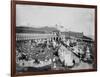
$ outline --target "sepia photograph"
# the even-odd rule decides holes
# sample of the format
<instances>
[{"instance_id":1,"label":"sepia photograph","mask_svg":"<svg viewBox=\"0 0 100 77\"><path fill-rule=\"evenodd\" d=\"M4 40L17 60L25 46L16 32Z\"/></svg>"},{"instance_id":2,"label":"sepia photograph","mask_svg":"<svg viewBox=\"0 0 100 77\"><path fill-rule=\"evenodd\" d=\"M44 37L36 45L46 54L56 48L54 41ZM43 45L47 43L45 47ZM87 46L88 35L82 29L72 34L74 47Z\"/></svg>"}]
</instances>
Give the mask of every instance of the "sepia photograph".
<instances>
[{"instance_id":1,"label":"sepia photograph","mask_svg":"<svg viewBox=\"0 0 100 77\"><path fill-rule=\"evenodd\" d=\"M93 69L95 68L95 57L94 53L96 53L95 46L95 29L95 10L94 8L74 7L66 7L54 6L40 5L16 4L16 49L16 73L33 72L43 72L52 70L55 71L60 70L67 71Z\"/></svg>"}]
</instances>

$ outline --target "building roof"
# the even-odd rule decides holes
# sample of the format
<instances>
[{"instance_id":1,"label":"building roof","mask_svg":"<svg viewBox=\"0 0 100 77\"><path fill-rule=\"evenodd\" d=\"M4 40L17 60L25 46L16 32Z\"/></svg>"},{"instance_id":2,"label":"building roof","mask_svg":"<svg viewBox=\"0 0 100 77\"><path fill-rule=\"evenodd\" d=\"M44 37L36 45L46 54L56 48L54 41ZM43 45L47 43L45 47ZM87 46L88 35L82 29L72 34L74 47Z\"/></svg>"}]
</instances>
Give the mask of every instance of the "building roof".
<instances>
[{"instance_id":1,"label":"building roof","mask_svg":"<svg viewBox=\"0 0 100 77\"><path fill-rule=\"evenodd\" d=\"M65 34L66 37L69 37L70 36L78 38L83 37L84 34L79 32L75 32L70 31L66 32L61 32L61 34Z\"/></svg>"}]
</instances>

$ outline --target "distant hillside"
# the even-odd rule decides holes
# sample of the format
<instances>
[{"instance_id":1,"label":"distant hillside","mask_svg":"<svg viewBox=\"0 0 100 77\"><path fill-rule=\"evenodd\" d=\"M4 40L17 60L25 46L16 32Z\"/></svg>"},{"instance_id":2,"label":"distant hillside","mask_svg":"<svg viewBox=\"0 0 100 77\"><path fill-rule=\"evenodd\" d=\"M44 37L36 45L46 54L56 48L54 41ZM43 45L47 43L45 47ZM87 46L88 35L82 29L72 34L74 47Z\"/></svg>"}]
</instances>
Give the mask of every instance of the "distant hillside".
<instances>
[{"instance_id":1,"label":"distant hillside","mask_svg":"<svg viewBox=\"0 0 100 77\"><path fill-rule=\"evenodd\" d=\"M31 27L27 27L19 26L21 27L16 27L16 33L44 33L49 32L58 31L56 28L52 27L43 27L39 28Z\"/></svg>"},{"instance_id":2,"label":"distant hillside","mask_svg":"<svg viewBox=\"0 0 100 77\"><path fill-rule=\"evenodd\" d=\"M94 36L92 35L88 35L86 36L94 40Z\"/></svg>"}]
</instances>

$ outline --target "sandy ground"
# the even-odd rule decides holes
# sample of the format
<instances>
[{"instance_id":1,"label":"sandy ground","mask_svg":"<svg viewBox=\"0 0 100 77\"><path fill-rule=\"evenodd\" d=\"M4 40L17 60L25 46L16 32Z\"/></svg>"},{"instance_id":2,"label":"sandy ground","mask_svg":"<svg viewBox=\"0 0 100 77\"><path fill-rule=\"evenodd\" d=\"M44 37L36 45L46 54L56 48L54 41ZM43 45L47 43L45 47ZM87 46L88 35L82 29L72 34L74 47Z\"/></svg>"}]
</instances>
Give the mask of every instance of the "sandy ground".
<instances>
[{"instance_id":1,"label":"sandy ground","mask_svg":"<svg viewBox=\"0 0 100 77\"><path fill-rule=\"evenodd\" d=\"M72 69L73 70L86 69L92 69L93 68L92 64L84 63L86 62L81 61L79 65L75 65Z\"/></svg>"}]
</instances>

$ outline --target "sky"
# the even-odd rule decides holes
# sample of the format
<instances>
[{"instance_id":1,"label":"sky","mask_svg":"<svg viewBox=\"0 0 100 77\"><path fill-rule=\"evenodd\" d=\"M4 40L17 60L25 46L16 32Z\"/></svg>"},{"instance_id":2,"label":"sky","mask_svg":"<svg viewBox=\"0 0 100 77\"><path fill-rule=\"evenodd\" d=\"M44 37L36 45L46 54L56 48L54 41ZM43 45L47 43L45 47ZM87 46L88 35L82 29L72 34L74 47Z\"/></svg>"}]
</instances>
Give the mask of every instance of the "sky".
<instances>
[{"instance_id":1,"label":"sky","mask_svg":"<svg viewBox=\"0 0 100 77\"><path fill-rule=\"evenodd\" d=\"M94 35L94 23L95 25L94 18L94 13L95 13L94 9L84 8L67 7L62 7L52 6L48 6L32 5L25 5L17 4L16 7L16 26L37 27L37 28L40 27L44 27L46 26L51 27L55 27L59 29L61 31L67 31L82 32L85 34L83 35Z\"/></svg>"}]
</instances>

